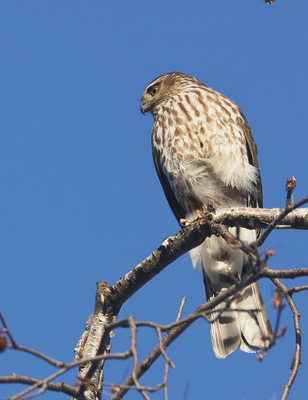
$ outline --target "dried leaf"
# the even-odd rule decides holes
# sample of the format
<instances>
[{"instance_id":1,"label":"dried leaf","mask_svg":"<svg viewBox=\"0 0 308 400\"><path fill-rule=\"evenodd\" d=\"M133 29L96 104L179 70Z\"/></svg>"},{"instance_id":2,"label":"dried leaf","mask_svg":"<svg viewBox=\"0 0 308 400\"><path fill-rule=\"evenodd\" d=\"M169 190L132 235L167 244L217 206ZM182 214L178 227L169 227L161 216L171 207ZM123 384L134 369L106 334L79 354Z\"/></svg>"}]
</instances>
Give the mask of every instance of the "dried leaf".
<instances>
[{"instance_id":1,"label":"dried leaf","mask_svg":"<svg viewBox=\"0 0 308 400\"><path fill-rule=\"evenodd\" d=\"M280 307L283 296L282 292L278 289L276 289L276 294L274 298L273 299L273 308L278 308Z\"/></svg>"},{"instance_id":2,"label":"dried leaf","mask_svg":"<svg viewBox=\"0 0 308 400\"><path fill-rule=\"evenodd\" d=\"M1 337L0 335L0 352L4 352L7 347L7 341L6 337L2 335Z\"/></svg>"},{"instance_id":3,"label":"dried leaf","mask_svg":"<svg viewBox=\"0 0 308 400\"><path fill-rule=\"evenodd\" d=\"M286 191L291 191L289 190L293 191L295 189L296 185L296 180L294 176L293 175L291 179L287 178L286 187Z\"/></svg>"},{"instance_id":4,"label":"dried leaf","mask_svg":"<svg viewBox=\"0 0 308 400\"><path fill-rule=\"evenodd\" d=\"M257 358L260 362L264 361L264 355L263 354L259 354L258 353Z\"/></svg>"}]
</instances>

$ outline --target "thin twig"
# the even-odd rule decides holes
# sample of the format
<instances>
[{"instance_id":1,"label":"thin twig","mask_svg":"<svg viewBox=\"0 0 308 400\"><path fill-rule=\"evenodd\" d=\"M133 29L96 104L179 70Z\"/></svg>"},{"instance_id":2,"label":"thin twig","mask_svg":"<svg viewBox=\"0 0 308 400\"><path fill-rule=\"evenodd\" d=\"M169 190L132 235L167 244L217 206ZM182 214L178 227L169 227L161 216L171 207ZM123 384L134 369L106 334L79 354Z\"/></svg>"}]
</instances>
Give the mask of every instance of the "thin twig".
<instances>
[{"instance_id":1,"label":"thin twig","mask_svg":"<svg viewBox=\"0 0 308 400\"><path fill-rule=\"evenodd\" d=\"M210 226L211 230L211 232L217 236L221 236L226 242L241 250L246 254L247 254L252 261L256 262L258 257L258 251L254 248L253 247L248 245L230 233L227 226L220 224L215 224L213 222Z\"/></svg>"},{"instance_id":2,"label":"thin twig","mask_svg":"<svg viewBox=\"0 0 308 400\"><path fill-rule=\"evenodd\" d=\"M172 366L172 368L175 368L175 366L171 359L168 356L165 351L164 346L163 348L163 343L161 331L160 327L156 327L156 331L158 336L159 345L160 347L161 353L165 359L165 360L168 364Z\"/></svg>"},{"instance_id":3,"label":"thin twig","mask_svg":"<svg viewBox=\"0 0 308 400\"><path fill-rule=\"evenodd\" d=\"M307 203L308 201L308 196L307 196L293 205L290 206L285 208L281 213L279 217L274 220L262 234L258 240L257 242L259 247L263 244L269 235L282 220L290 213L297 208Z\"/></svg>"},{"instance_id":4,"label":"thin twig","mask_svg":"<svg viewBox=\"0 0 308 400\"><path fill-rule=\"evenodd\" d=\"M292 367L291 365L292 372L289 379L284 388L283 394L280 400L286 400L297 375L301 361L301 336L300 319L300 315L294 301L290 295L288 294L288 290L282 282L279 279L275 278L271 280L282 292L287 301L290 308L293 314L294 327L295 329L296 346L292 362Z\"/></svg>"},{"instance_id":5,"label":"thin twig","mask_svg":"<svg viewBox=\"0 0 308 400\"><path fill-rule=\"evenodd\" d=\"M169 363L167 362L165 362L165 366L164 379L163 381L164 385L164 394L165 400L168 400L168 388L167 381L169 373Z\"/></svg>"},{"instance_id":6,"label":"thin twig","mask_svg":"<svg viewBox=\"0 0 308 400\"><path fill-rule=\"evenodd\" d=\"M105 384L103 385L112 387L123 388L121 387L131 390L137 390L139 391L141 389L153 393L161 389L164 385L164 383L157 384L155 387L146 386L142 386L141 384L140 388L134 387L136 386L122 384L118 384L106 382L103 383Z\"/></svg>"},{"instance_id":7,"label":"thin twig","mask_svg":"<svg viewBox=\"0 0 308 400\"><path fill-rule=\"evenodd\" d=\"M44 354L33 349L22 346L17 344L16 346L10 345L7 346L7 347L15 350L19 350L33 355L44 360L45 361L54 366L57 368L63 368L70 364L53 359L50 357Z\"/></svg>"},{"instance_id":8,"label":"thin twig","mask_svg":"<svg viewBox=\"0 0 308 400\"><path fill-rule=\"evenodd\" d=\"M302 285L304 286L299 286L293 287L289 289L288 288L288 293L292 296L293 293L297 293L299 292L308 290L308 285Z\"/></svg>"},{"instance_id":9,"label":"thin twig","mask_svg":"<svg viewBox=\"0 0 308 400\"><path fill-rule=\"evenodd\" d=\"M66 363L53 359L50 357L44 354L33 349L28 348L18 344L16 340L15 340L8 327L1 312L0 313L0 319L4 327L3 332L5 332L9 337L12 343L12 345L8 344L7 347L8 348L15 350L19 350L33 355L44 360L52 365L53 365L58 368L62 368L66 366Z\"/></svg>"},{"instance_id":10,"label":"thin twig","mask_svg":"<svg viewBox=\"0 0 308 400\"><path fill-rule=\"evenodd\" d=\"M9 376L1 376L0 379L0 383L19 383L28 385L32 385L42 381L39 380L39 379L22 376L13 373ZM49 382L47 386L48 390L52 391L61 392L73 397L77 396L78 392L78 389L67 384L63 382L59 382L55 383L53 382Z\"/></svg>"},{"instance_id":11,"label":"thin twig","mask_svg":"<svg viewBox=\"0 0 308 400\"><path fill-rule=\"evenodd\" d=\"M133 316L129 316L128 320L131 332L131 347L130 347L133 357L134 362L132 374L133 379L136 387L140 393L141 393L145 400L150 400L150 399L146 392L142 389L137 377L137 370L139 362L138 361L137 340L137 331L135 321Z\"/></svg>"},{"instance_id":12,"label":"thin twig","mask_svg":"<svg viewBox=\"0 0 308 400\"><path fill-rule=\"evenodd\" d=\"M31 399L35 397L39 396L44 393L45 393L48 388L48 383L46 382L47 383L43 384L41 388L36 392L22 397L23 400Z\"/></svg>"},{"instance_id":13,"label":"thin twig","mask_svg":"<svg viewBox=\"0 0 308 400\"><path fill-rule=\"evenodd\" d=\"M98 356L86 358L67 364L65 367L53 374L43 380L39 380L35 379L35 382L29 387L23 391L11 397L10 396L10 400L17 400L26 394L35 389L49 382L71 369L81 364L109 358L112 359L126 359L132 356L132 354L130 350L122 353L112 354L102 354ZM18 383L18 378L8 380L4 378L11 378L9 377L0 377L0 383Z\"/></svg>"},{"instance_id":14,"label":"thin twig","mask_svg":"<svg viewBox=\"0 0 308 400\"><path fill-rule=\"evenodd\" d=\"M176 320L176 322L180 321L183 309L186 301L186 297L184 296L183 296L179 310Z\"/></svg>"},{"instance_id":15,"label":"thin twig","mask_svg":"<svg viewBox=\"0 0 308 400\"><path fill-rule=\"evenodd\" d=\"M0 310L0 319L3 325L5 333L8 335L12 343L13 348L14 347L18 347L18 345L16 341L10 331L7 325L6 324L6 323Z\"/></svg>"},{"instance_id":16,"label":"thin twig","mask_svg":"<svg viewBox=\"0 0 308 400\"><path fill-rule=\"evenodd\" d=\"M165 351L163 344L161 330L158 326L156 329L158 337L161 354L164 356L165 360L165 370L163 382L164 384L164 392L165 400L168 400L168 392L167 381L169 373L169 368L170 364L174 369L175 367L175 366L171 359L168 357Z\"/></svg>"}]
</instances>

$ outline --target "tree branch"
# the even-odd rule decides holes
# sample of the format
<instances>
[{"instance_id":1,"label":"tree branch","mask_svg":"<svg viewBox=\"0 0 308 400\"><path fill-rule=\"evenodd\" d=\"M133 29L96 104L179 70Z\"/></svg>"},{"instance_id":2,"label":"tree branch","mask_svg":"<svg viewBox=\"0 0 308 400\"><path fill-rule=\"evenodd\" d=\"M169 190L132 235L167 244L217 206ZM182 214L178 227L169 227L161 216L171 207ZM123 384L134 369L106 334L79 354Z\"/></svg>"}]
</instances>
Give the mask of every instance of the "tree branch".
<instances>
[{"instance_id":1,"label":"tree branch","mask_svg":"<svg viewBox=\"0 0 308 400\"><path fill-rule=\"evenodd\" d=\"M216 211L213 215L213 222L219 224L223 224L229 227L241 227L249 229L266 229L281 216L281 214L285 212L285 209L275 208L271 209L245 208L235 207L230 208L222 208ZM286 228L289 229L308 230L308 208L298 209L294 209L295 204L289 212L283 215L281 220L279 220L279 225L275 224L275 229L282 229ZM307 198L304 198L299 206L307 202Z\"/></svg>"}]
</instances>

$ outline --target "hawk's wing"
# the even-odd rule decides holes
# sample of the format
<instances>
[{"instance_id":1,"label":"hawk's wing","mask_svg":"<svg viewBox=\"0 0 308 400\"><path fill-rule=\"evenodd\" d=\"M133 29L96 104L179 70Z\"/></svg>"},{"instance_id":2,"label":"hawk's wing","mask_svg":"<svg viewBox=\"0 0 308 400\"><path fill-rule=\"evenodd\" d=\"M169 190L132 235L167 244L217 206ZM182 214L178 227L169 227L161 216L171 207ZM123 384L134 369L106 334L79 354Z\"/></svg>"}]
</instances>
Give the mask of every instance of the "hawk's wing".
<instances>
[{"instance_id":1,"label":"hawk's wing","mask_svg":"<svg viewBox=\"0 0 308 400\"><path fill-rule=\"evenodd\" d=\"M244 133L246 141L247 152L249 161L249 163L258 169L258 179L256 183L256 195L251 195L253 194L248 195L247 203L249 207L256 208L263 208L263 195L261 177L259 169L258 156L258 152L256 144L250 127L246 118L240 109L241 115L244 121L244 125L242 126Z\"/></svg>"},{"instance_id":2,"label":"hawk's wing","mask_svg":"<svg viewBox=\"0 0 308 400\"><path fill-rule=\"evenodd\" d=\"M162 168L160 160L160 152L152 145L152 151L155 168L164 192L165 196L174 215L178 222L180 219L185 218L187 212L180 204L176 198L173 191L171 187L168 179Z\"/></svg>"}]
</instances>

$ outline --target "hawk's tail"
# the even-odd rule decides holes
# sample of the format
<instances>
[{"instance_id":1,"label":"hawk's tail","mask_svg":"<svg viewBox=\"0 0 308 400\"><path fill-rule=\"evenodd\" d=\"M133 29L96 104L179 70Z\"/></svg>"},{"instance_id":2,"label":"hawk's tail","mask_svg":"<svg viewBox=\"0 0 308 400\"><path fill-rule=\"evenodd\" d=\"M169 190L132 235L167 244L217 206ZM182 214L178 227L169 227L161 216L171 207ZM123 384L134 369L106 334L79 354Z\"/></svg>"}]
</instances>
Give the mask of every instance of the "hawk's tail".
<instances>
[{"instance_id":1,"label":"hawk's tail","mask_svg":"<svg viewBox=\"0 0 308 400\"><path fill-rule=\"evenodd\" d=\"M268 348L272 339L272 329L267 315L259 288L258 283L253 283L238 293L226 311L221 311L227 306L225 302L216 307L215 311L212 315L211 332L212 343L215 354L218 358L224 358L231 354L238 347L243 351L251 353L259 350Z\"/></svg>"},{"instance_id":2,"label":"hawk's tail","mask_svg":"<svg viewBox=\"0 0 308 400\"><path fill-rule=\"evenodd\" d=\"M268 348L271 343L273 336L271 325L267 315L259 288L258 283L253 283L234 296L231 303L227 306L228 300L217 306L211 316L211 334L213 347L215 354L218 358L225 358L238 348L246 352L255 352L259 350ZM189 251L195 270L202 270L204 281L207 300L211 299L221 292L226 290L239 279L252 270L253 264L249 259L241 250L230 245L223 238L212 235L208 238L200 245ZM256 231L241 228L239 234L240 238L250 244L256 237ZM230 228L231 233L236 228Z\"/></svg>"}]
</instances>

